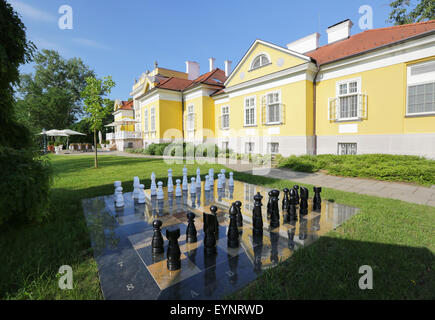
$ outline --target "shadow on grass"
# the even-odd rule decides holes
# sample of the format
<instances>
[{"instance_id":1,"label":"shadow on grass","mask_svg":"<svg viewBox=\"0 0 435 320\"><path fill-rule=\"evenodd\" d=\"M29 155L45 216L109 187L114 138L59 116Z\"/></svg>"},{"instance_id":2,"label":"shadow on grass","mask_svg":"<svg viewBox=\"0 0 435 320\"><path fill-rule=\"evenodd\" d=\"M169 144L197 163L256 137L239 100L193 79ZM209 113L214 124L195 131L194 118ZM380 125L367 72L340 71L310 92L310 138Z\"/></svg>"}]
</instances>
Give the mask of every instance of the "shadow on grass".
<instances>
[{"instance_id":1,"label":"shadow on grass","mask_svg":"<svg viewBox=\"0 0 435 320\"><path fill-rule=\"evenodd\" d=\"M426 248L420 248L378 243L341 239L337 237L324 236L310 246L297 251L287 260L262 274L258 280L250 284L242 290L228 297L230 299L393 299L435 299L435 255ZM359 268L365 265L371 266L373 273L373 289L360 290L359 281L364 274L359 274Z\"/></svg>"}]
</instances>

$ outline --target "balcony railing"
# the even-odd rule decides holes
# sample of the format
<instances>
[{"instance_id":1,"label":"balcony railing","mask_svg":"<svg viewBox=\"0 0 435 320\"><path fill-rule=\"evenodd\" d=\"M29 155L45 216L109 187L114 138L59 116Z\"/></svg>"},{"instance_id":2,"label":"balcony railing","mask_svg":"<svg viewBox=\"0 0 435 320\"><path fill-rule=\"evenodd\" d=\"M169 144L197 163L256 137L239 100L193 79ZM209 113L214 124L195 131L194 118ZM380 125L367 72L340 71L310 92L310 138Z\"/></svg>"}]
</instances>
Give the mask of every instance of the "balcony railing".
<instances>
[{"instance_id":1,"label":"balcony railing","mask_svg":"<svg viewBox=\"0 0 435 320\"><path fill-rule=\"evenodd\" d=\"M121 132L112 133L108 133L106 134L106 138L107 140L120 139L141 139L142 137L142 136L141 132L127 131L119 131Z\"/></svg>"}]
</instances>

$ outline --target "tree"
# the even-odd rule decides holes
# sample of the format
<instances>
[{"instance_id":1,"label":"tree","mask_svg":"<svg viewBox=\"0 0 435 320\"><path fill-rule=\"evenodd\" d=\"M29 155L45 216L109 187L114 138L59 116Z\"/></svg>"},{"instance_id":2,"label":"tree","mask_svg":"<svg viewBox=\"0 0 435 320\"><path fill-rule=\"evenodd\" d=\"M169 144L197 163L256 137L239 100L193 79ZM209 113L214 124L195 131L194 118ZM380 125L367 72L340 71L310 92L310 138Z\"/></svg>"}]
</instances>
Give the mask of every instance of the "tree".
<instances>
[{"instance_id":1,"label":"tree","mask_svg":"<svg viewBox=\"0 0 435 320\"><path fill-rule=\"evenodd\" d=\"M411 4L409 0L395 0L389 3L392 10L389 15L387 22L393 23L396 25L400 25L418 22L435 19L435 0L419 0L415 7L411 11L407 12Z\"/></svg>"},{"instance_id":2,"label":"tree","mask_svg":"<svg viewBox=\"0 0 435 320\"><path fill-rule=\"evenodd\" d=\"M20 78L20 84L18 90L20 97L16 103L17 116L20 122L25 124L35 132L39 131L43 128L51 129L55 128L60 129L67 128L77 120L77 118L83 114L83 105L80 93L86 85L85 79L90 76L94 76L94 72L87 67L80 58L74 58L67 60L60 56L59 53L53 50L43 50L35 55L35 74L23 74Z\"/></svg>"},{"instance_id":3,"label":"tree","mask_svg":"<svg viewBox=\"0 0 435 320\"><path fill-rule=\"evenodd\" d=\"M103 120L110 114L113 109L113 105L110 104L111 100L103 97L111 93L111 89L115 86L115 83L109 75L102 80L91 77L86 78L87 85L80 95L84 98L84 109L87 114L86 118L90 125L90 129L93 131L94 135L95 159L95 168L98 168L97 149L97 130L101 129L103 125Z\"/></svg>"}]
</instances>

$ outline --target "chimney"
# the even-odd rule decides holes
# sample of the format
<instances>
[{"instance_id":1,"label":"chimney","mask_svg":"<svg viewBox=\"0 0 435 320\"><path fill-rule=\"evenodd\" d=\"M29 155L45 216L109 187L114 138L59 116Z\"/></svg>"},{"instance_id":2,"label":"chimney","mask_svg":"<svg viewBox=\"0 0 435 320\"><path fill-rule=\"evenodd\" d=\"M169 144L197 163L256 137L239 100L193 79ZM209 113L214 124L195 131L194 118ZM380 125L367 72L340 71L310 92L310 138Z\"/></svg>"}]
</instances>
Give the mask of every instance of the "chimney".
<instances>
[{"instance_id":1,"label":"chimney","mask_svg":"<svg viewBox=\"0 0 435 320\"><path fill-rule=\"evenodd\" d=\"M310 51L315 50L319 47L319 42L320 34L316 32L307 36L290 43L286 45L288 49L302 54Z\"/></svg>"},{"instance_id":2,"label":"chimney","mask_svg":"<svg viewBox=\"0 0 435 320\"><path fill-rule=\"evenodd\" d=\"M229 77L229 76L231 72L231 65L232 61L227 60L223 63L225 63L225 76L228 77Z\"/></svg>"},{"instance_id":3,"label":"chimney","mask_svg":"<svg viewBox=\"0 0 435 320\"><path fill-rule=\"evenodd\" d=\"M209 59L209 71L212 71L215 67L214 68L215 64L215 61L216 59L212 57L210 58Z\"/></svg>"},{"instance_id":4,"label":"chimney","mask_svg":"<svg viewBox=\"0 0 435 320\"><path fill-rule=\"evenodd\" d=\"M186 61L186 72L188 75L188 80L193 80L199 77L200 73L200 68L199 63L192 61Z\"/></svg>"},{"instance_id":5,"label":"chimney","mask_svg":"<svg viewBox=\"0 0 435 320\"><path fill-rule=\"evenodd\" d=\"M334 42L344 39L348 38L350 35L353 24L351 20L349 19L348 19L331 26L326 30L328 35L328 44Z\"/></svg>"}]
</instances>

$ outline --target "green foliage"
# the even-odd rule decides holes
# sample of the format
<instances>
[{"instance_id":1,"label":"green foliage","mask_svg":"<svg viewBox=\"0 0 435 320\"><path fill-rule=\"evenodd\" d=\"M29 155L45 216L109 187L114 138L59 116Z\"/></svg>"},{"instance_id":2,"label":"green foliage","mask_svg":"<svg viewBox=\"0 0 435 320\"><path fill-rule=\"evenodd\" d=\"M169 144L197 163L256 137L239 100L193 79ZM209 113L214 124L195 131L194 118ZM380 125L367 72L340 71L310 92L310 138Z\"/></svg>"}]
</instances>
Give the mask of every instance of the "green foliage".
<instances>
[{"instance_id":1,"label":"green foliage","mask_svg":"<svg viewBox=\"0 0 435 320\"><path fill-rule=\"evenodd\" d=\"M435 19L435 0L419 0L415 7L409 11L408 10L410 6L410 0L395 0L390 2L390 6L392 10L389 15L387 22L393 23L396 25L400 25L413 23L427 20L431 20Z\"/></svg>"},{"instance_id":2,"label":"green foliage","mask_svg":"<svg viewBox=\"0 0 435 320\"><path fill-rule=\"evenodd\" d=\"M21 74L18 91L21 98L17 100L16 108L17 116L20 122L31 128L33 132L39 132L42 128L51 129L55 128L62 129L67 128L77 120L77 117L83 114L81 92L86 85L85 77L94 76L94 72L87 67L80 58L74 58L67 60L60 56L59 53L53 50L43 50L36 54L34 59L35 65L35 74Z\"/></svg>"},{"instance_id":3,"label":"green foliage","mask_svg":"<svg viewBox=\"0 0 435 320\"><path fill-rule=\"evenodd\" d=\"M2 195L0 198L0 225L11 222L20 223L31 221L40 221L46 216L48 212L50 180L50 168L49 163L44 156L34 160L32 153L26 150L18 150L7 147L0 146L0 166L2 169L2 179L0 179L0 190L2 190Z\"/></svg>"},{"instance_id":4,"label":"green foliage","mask_svg":"<svg viewBox=\"0 0 435 320\"><path fill-rule=\"evenodd\" d=\"M293 156L277 159L278 166L289 168L296 171L307 172L315 172L321 170L327 170L328 174L344 176L373 178L381 180L413 182L425 185L430 185L435 184L435 161L416 156L377 154L367 154L365 155L324 155L312 156L308 155L302 156Z\"/></svg>"}]
</instances>

